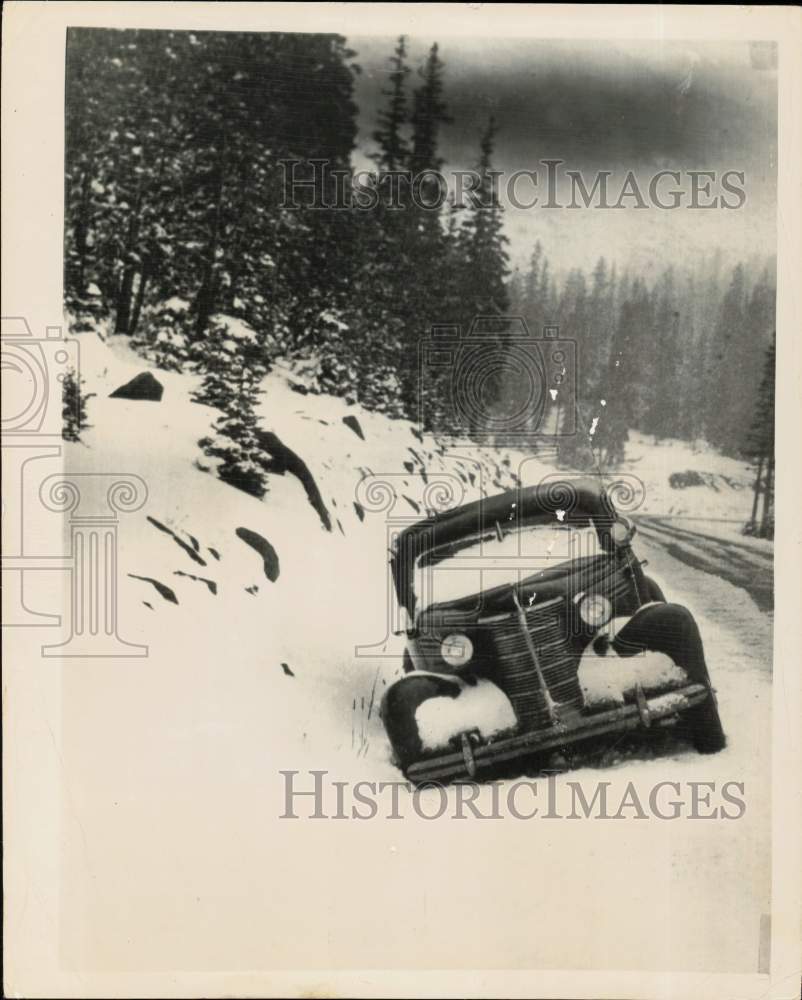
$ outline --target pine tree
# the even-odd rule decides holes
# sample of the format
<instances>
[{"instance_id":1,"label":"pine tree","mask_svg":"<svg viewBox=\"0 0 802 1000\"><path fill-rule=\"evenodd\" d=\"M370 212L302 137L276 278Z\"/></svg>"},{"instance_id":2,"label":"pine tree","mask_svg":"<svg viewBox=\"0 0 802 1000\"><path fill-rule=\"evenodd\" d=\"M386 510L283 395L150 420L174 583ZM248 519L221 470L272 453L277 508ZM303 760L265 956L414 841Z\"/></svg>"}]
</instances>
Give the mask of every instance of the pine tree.
<instances>
[{"instance_id":1,"label":"pine tree","mask_svg":"<svg viewBox=\"0 0 802 1000\"><path fill-rule=\"evenodd\" d=\"M455 317L464 331L472 330L472 337L480 336L495 344L501 357L512 356L506 340L510 332L509 313L510 299L506 279L508 272L507 239L503 232L503 208L499 201L497 179L492 166L496 125L491 117L480 139L480 153L477 169L478 182L465 209L465 217L454 244L456 285L459 300L455 303ZM521 377L520 365L505 362L485 386L483 403L474 409L477 424L469 430L473 433L486 433L487 428L480 425L482 412L486 407L498 417L514 408L512 401L531 391L527 376ZM438 386L432 385L433 394L441 395ZM470 368L464 372L470 378ZM500 317L496 321L487 317ZM512 335L520 334L516 328Z\"/></svg>"},{"instance_id":2,"label":"pine tree","mask_svg":"<svg viewBox=\"0 0 802 1000\"><path fill-rule=\"evenodd\" d=\"M738 434L740 438L732 443L736 449L749 433L753 420L755 408L759 403L759 382L757 375L765 365L766 352L773 342L776 322L775 310L776 290L767 269L763 269L753 284L744 312L744 338L739 350L737 387L731 400L732 410L733 438Z\"/></svg>"},{"instance_id":3,"label":"pine tree","mask_svg":"<svg viewBox=\"0 0 802 1000\"><path fill-rule=\"evenodd\" d=\"M277 35L275 69L263 84L269 95L282 97L275 115L266 117L263 128L275 161L286 156L302 159L321 158L329 162L321 194L333 205L337 186L348 187L357 130L353 88L358 69L342 35ZM333 315L350 324L349 312L353 304L354 287L361 262L359 242L362 219L360 212L308 210L282 209L266 213L276 219L276 232L268 247L273 263L262 293L270 307L279 311L278 325L285 330L289 352L299 348L325 351L329 325L323 317ZM280 195L268 199L268 207L281 203ZM337 171L344 172L343 180L336 181Z\"/></svg>"},{"instance_id":4,"label":"pine tree","mask_svg":"<svg viewBox=\"0 0 802 1000\"><path fill-rule=\"evenodd\" d=\"M449 314L455 296L449 290L453 287L454 275L449 272L449 237L442 223L445 199L438 173L443 165L438 146L441 127L451 121L444 100L443 65L435 42L419 74L421 81L414 93L410 121L412 134L409 161L409 174L413 188L403 199L398 221L396 275L393 283L395 302L391 304L393 319L399 326L400 339L399 378L404 413L415 420L423 408L419 380L419 352L422 339L429 336L433 324L455 321Z\"/></svg>"},{"instance_id":5,"label":"pine tree","mask_svg":"<svg viewBox=\"0 0 802 1000\"><path fill-rule=\"evenodd\" d=\"M577 383L576 390L578 398L582 400L589 397L593 368L589 363L591 340L589 302L586 279L582 269L574 268L569 272L562 290L558 312L558 320L561 336L574 341L576 345L577 363Z\"/></svg>"},{"instance_id":6,"label":"pine tree","mask_svg":"<svg viewBox=\"0 0 802 1000\"><path fill-rule=\"evenodd\" d=\"M322 385L341 385L340 394L392 416L407 414L414 418L414 394L407 388L408 403L403 401L404 389L397 373L414 370L417 364L415 343L412 338L417 289L409 166L410 146L404 134L410 124L406 85L410 70L406 63L407 50L405 36L400 36L390 62L389 87L383 91L388 103L379 113L373 137L379 148L372 156L381 171L375 181L378 200L371 213L360 213L355 225L354 262L349 299L341 311L346 331L336 331L338 354L325 359ZM389 177L391 171L405 178Z\"/></svg>"},{"instance_id":7,"label":"pine tree","mask_svg":"<svg viewBox=\"0 0 802 1000\"><path fill-rule=\"evenodd\" d=\"M543 326L542 305L540 298L540 277L541 267L545 265L543 248L541 241L537 239L530 258L529 267L524 282L523 300L521 305L521 309L529 326L530 330L538 330Z\"/></svg>"},{"instance_id":8,"label":"pine tree","mask_svg":"<svg viewBox=\"0 0 802 1000\"><path fill-rule=\"evenodd\" d=\"M558 298L554 279L551 274L549 260L545 258L541 267L538 295L538 299L542 313L543 324L551 324L556 323Z\"/></svg>"},{"instance_id":9,"label":"pine tree","mask_svg":"<svg viewBox=\"0 0 802 1000\"><path fill-rule=\"evenodd\" d=\"M774 290L765 271L750 288L745 267L744 288L741 324L733 328L733 335L728 341L728 363L722 375L721 389L728 400L727 427L721 427L717 443L730 454L738 454L748 433L752 420L759 381L757 374L761 370L765 350L774 329Z\"/></svg>"},{"instance_id":10,"label":"pine tree","mask_svg":"<svg viewBox=\"0 0 802 1000\"><path fill-rule=\"evenodd\" d=\"M412 121L412 145L410 169L414 177L428 170L437 171L441 169L443 161L438 152L439 131L442 126L451 122L444 98L444 86L443 79L444 65L439 56L439 46L435 42L431 47L426 61L420 72L422 84L415 92L413 104Z\"/></svg>"},{"instance_id":11,"label":"pine tree","mask_svg":"<svg viewBox=\"0 0 802 1000\"><path fill-rule=\"evenodd\" d=\"M606 373L599 387L600 400L604 398L604 405L600 410L598 422L593 435L593 445L599 464L605 468L613 467L624 458L630 428L637 426L643 414L645 393L639 378L642 367L642 333L652 324L652 305L648 290L637 278L630 287L627 281L626 296L623 300Z\"/></svg>"},{"instance_id":12,"label":"pine tree","mask_svg":"<svg viewBox=\"0 0 802 1000\"><path fill-rule=\"evenodd\" d=\"M678 295L680 314L678 348L678 388L676 404L676 436L689 441L695 440L701 435L703 414L700 404L701 397L699 371L702 366L699 362L704 355L704 334L700 322L700 284L696 272L689 270L684 274Z\"/></svg>"},{"instance_id":13,"label":"pine tree","mask_svg":"<svg viewBox=\"0 0 802 1000\"><path fill-rule=\"evenodd\" d=\"M82 432L92 426L88 423L87 406L88 400L96 395L95 393L84 393L82 387L85 381L77 375L74 370L70 370L65 373L62 383L62 438L67 441L74 442L80 442Z\"/></svg>"},{"instance_id":14,"label":"pine tree","mask_svg":"<svg viewBox=\"0 0 802 1000\"><path fill-rule=\"evenodd\" d=\"M235 388L239 386L244 378L258 381L266 375L269 369L269 349L265 337L254 330L244 321L220 314L211 318L207 336L195 345L192 356L203 376L201 385L193 397L195 402L222 409L226 407Z\"/></svg>"},{"instance_id":15,"label":"pine tree","mask_svg":"<svg viewBox=\"0 0 802 1000\"><path fill-rule=\"evenodd\" d=\"M372 156L381 170L391 172L408 168L410 151L403 132L408 120L408 111L405 87L407 78L411 71L406 62L407 50L405 36L400 35L396 47L390 59L392 70L389 76L389 88L381 91L388 99L387 107L378 114L378 128L373 132L373 139L379 144L379 151Z\"/></svg>"},{"instance_id":16,"label":"pine tree","mask_svg":"<svg viewBox=\"0 0 802 1000\"><path fill-rule=\"evenodd\" d=\"M253 330L243 323L224 316L214 316L210 321L210 331L203 348L204 380L194 400L220 409L222 414L213 425L213 436L204 438L199 443L205 455L219 460L217 471L221 479L259 498L266 494L267 484L261 446L259 440L255 405L261 392L260 383L267 371L264 344Z\"/></svg>"},{"instance_id":17,"label":"pine tree","mask_svg":"<svg viewBox=\"0 0 802 1000\"><path fill-rule=\"evenodd\" d=\"M190 304L185 300L173 295L170 299L160 303L148 314L146 322L138 332L134 334L132 344L142 355L163 370L180 371L187 369L190 363L191 327L189 314Z\"/></svg>"},{"instance_id":18,"label":"pine tree","mask_svg":"<svg viewBox=\"0 0 802 1000\"><path fill-rule=\"evenodd\" d=\"M507 282L508 300L508 309L512 315L523 317L529 331L533 336L539 336L547 321L545 317L545 304L541 299L541 272L548 264L541 241L537 240L530 255L527 269L521 273L516 270L514 277ZM555 318L551 316L550 321L554 322Z\"/></svg>"},{"instance_id":19,"label":"pine tree","mask_svg":"<svg viewBox=\"0 0 802 1000\"><path fill-rule=\"evenodd\" d=\"M589 401L597 396L596 389L602 371L606 365L615 328L615 265L609 269L605 257L600 257L593 270L589 306L589 324L587 337L583 345L582 355L576 360L582 371L582 381L586 388Z\"/></svg>"},{"instance_id":20,"label":"pine tree","mask_svg":"<svg viewBox=\"0 0 802 1000\"><path fill-rule=\"evenodd\" d=\"M462 246L464 262L463 299L467 315L501 314L509 310L509 298L505 281L508 271L507 237L503 234L503 207L499 201L497 180L492 168L492 158L497 127L492 116L481 138L478 168L479 183L462 228Z\"/></svg>"},{"instance_id":21,"label":"pine tree","mask_svg":"<svg viewBox=\"0 0 802 1000\"><path fill-rule=\"evenodd\" d=\"M708 440L713 444L728 450L742 443L743 434L733 439L729 406L722 406L722 398L730 403L740 375L735 370L739 362L739 348L743 341L745 331L744 312L746 301L746 281L743 265L739 263L734 269L729 286L721 302L708 358L708 368L706 380L707 399L705 429Z\"/></svg>"},{"instance_id":22,"label":"pine tree","mask_svg":"<svg viewBox=\"0 0 802 1000\"><path fill-rule=\"evenodd\" d=\"M744 453L758 462L754 490L754 498L750 519L744 529L745 534L774 538L774 509L775 417L776 335L772 335L771 343L766 351L762 378L759 386L752 425L744 447ZM762 497L762 512L759 506Z\"/></svg>"},{"instance_id":23,"label":"pine tree","mask_svg":"<svg viewBox=\"0 0 802 1000\"><path fill-rule=\"evenodd\" d=\"M220 460L216 470L220 479L260 499L264 496L267 490L267 482L262 451L257 432L257 419L254 412L254 406L259 394L254 382L244 377L235 389L222 414L213 425L213 436L201 439L199 443L205 455Z\"/></svg>"},{"instance_id":24,"label":"pine tree","mask_svg":"<svg viewBox=\"0 0 802 1000\"><path fill-rule=\"evenodd\" d=\"M682 352L679 341L680 322L681 318L677 302L674 270L669 266L659 278L658 284L652 294L652 307L653 323L649 334L650 350L644 357L649 389L646 410L643 420L643 430L657 437L675 437L679 424L679 409L681 365Z\"/></svg>"}]
</instances>

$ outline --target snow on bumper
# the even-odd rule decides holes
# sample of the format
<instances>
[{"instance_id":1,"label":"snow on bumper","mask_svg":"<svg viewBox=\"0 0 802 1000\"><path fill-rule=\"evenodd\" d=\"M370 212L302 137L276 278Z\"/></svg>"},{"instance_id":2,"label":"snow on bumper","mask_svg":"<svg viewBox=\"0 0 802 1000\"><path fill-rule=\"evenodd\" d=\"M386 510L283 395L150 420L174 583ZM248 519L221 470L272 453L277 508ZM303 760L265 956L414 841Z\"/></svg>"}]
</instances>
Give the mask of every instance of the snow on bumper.
<instances>
[{"instance_id":1,"label":"snow on bumper","mask_svg":"<svg viewBox=\"0 0 802 1000\"><path fill-rule=\"evenodd\" d=\"M558 748L613 732L623 732L642 728L664 719L669 719L702 703L711 696L709 690L704 684L688 684L682 688L649 698L640 698L635 703L589 714L574 710L563 717L556 725L544 730L507 737L502 736L487 743L474 745L463 739L461 749L433 755L411 764L404 772L413 783L448 781L466 776L472 777L483 768L514 760L531 753Z\"/></svg>"}]
</instances>

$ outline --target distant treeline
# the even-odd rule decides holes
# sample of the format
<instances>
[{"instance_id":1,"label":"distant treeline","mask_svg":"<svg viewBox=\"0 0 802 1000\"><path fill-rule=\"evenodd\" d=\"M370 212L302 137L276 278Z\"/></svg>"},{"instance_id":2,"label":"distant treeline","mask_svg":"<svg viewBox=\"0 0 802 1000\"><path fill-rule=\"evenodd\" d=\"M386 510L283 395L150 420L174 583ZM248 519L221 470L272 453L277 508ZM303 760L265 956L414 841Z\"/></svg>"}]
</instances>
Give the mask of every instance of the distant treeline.
<instances>
[{"instance_id":1,"label":"distant treeline","mask_svg":"<svg viewBox=\"0 0 802 1000\"><path fill-rule=\"evenodd\" d=\"M587 450L593 417L599 418L591 440L596 457L606 464L621 459L628 427L657 436L691 440L703 438L728 453L753 453L751 433L757 410L765 409L765 400L759 403L759 391L775 325L775 292L773 268L739 265L725 270L720 252L692 268L668 265L652 282L628 271L620 273L602 257L590 275L573 268L559 285L551 276L547 256L537 242L527 272L515 274L510 284L512 310L524 316L532 332L540 334L543 324L559 324L560 336L576 340L580 427L585 430L563 452Z\"/></svg>"}]
</instances>

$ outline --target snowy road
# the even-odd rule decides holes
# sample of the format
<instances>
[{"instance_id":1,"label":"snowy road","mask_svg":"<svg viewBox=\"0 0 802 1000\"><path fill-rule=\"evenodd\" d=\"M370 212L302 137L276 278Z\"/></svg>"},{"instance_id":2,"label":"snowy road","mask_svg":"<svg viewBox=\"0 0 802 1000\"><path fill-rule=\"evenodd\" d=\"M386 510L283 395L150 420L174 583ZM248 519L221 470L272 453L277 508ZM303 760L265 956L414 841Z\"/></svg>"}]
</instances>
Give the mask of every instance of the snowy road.
<instances>
[{"instance_id":1,"label":"snowy road","mask_svg":"<svg viewBox=\"0 0 802 1000\"><path fill-rule=\"evenodd\" d=\"M706 522L690 519L677 520L652 516L639 516L637 522L641 536L658 545L678 561L707 573L720 577L747 591L762 611L773 612L773 554L771 550L707 533Z\"/></svg>"}]
</instances>

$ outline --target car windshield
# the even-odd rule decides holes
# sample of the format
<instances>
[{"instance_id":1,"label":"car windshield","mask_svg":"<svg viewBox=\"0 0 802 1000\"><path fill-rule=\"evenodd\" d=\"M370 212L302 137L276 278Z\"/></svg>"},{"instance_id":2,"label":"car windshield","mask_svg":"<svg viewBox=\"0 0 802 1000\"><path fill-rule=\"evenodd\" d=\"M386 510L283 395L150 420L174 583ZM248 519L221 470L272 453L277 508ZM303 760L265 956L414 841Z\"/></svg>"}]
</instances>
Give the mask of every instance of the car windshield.
<instances>
[{"instance_id":1,"label":"car windshield","mask_svg":"<svg viewBox=\"0 0 802 1000\"><path fill-rule=\"evenodd\" d=\"M577 559L597 556L604 552L593 524L566 524L551 519L547 522L536 522L505 532L499 524L493 533L469 537L427 552L415 562L414 587L417 606L422 608L481 593L502 585L519 583L529 577Z\"/></svg>"}]
</instances>

